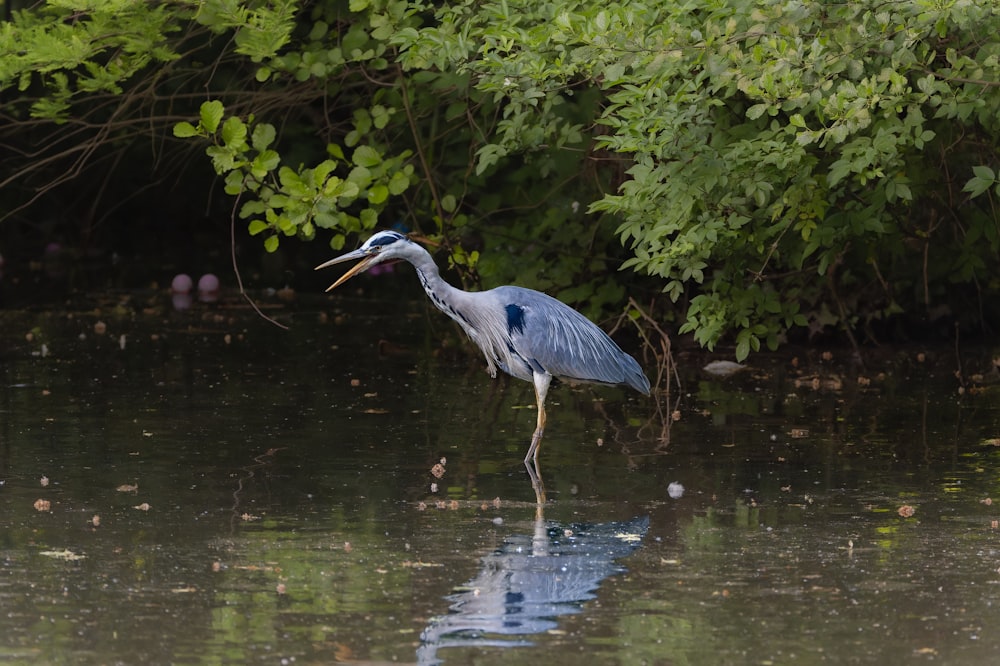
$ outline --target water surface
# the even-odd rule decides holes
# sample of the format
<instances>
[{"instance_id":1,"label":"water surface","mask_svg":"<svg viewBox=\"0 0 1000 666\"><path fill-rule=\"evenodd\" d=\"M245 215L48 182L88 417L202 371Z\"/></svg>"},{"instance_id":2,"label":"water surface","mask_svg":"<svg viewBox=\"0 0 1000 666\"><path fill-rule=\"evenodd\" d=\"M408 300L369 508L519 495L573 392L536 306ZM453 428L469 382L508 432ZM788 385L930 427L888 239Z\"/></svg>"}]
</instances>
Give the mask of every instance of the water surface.
<instances>
[{"instance_id":1,"label":"water surface","mask_svg":"<svg viewBox=\"0 0 1000 666\"><path fill-rule=\"evenodd\" d=\"M0 660L8 663L179 664L308 663L539 664L988 663L1000 650L998 625L1000 440L997 389L989 381L989 354L909 350L856 363L842 350L825 359L820 350L754 359L754 368L725 379L699 370L712 356L680 354L682 387L654 400L613 388L554 386L540 468L549 500L539 508L522 460L536 418L529 384L492 380L447 320L418 302L403 306L376 300L326 300L271 309L291 330L276 329L233 300L174 313L165 295L145 294L60 313L0 312Z\"/></svg>"}]
</instances>

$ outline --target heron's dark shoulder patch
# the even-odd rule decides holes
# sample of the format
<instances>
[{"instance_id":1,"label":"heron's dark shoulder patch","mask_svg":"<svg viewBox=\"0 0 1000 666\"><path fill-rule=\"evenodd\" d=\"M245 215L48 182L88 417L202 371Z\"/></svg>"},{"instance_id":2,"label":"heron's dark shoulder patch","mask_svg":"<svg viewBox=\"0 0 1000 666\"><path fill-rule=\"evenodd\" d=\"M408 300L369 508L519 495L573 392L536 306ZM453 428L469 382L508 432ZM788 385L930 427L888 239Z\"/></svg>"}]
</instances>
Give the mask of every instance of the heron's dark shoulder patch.
<instances>
[{"instance_id":1,"label":"heron's dark shoulder patch","mask_svg":"<svg viewBox=\"0 0 1000 666\"><path fill-rule=\"evenodd\" d=\"M514 304L508 304L506 307L508 333L512 334L515 333L523 334L524 330L525 316L525 310L521 306Z\"/></svg>"}]
</instances>

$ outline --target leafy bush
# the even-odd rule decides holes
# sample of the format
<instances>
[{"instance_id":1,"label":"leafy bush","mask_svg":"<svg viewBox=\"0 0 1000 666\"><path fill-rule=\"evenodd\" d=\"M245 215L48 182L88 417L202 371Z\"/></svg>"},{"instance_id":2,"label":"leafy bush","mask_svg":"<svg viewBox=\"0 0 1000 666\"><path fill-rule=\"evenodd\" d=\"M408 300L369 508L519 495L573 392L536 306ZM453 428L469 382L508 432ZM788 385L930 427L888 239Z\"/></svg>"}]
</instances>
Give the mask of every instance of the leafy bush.
<instances>
[{"instance_id":1,"label":"leafy bush","mask_svg":"<svg viewBox=\"0 0 1000 666\"><path fill-rule=\"evenodd\" d=\"M238 213L272 251L283 237L325 237L338 250L351 234L400 223L439 243L466 284L515 281L551 292L599 317L620 309L629 291L654 312L669 312L663 300L682 306L680 328L708 347L730 338L740 359L797 329L809 335L835 326L850 336L891 334L892 321L939 318L986 326L997 318L999 236L996 212L1000 93L1000 11L995 4L947 0L835 3L692 0L684 3L509 0L439 3L410 0L242 3L221 0L193 5L160 6L93 0L88 10L70 10L58 2L20 15L0 32L0 58L0 85L20 90L14 106L41 120L145 123L154 134L172 126L179 152L197 140L237 201ZM53 41L75 43L72 35L89 35L91 48L69 53ZM120 97L119 114L107 113L107 96ZM107 132L95 139L101 147L114 144ZM208 87L210 102L190 93Z\"/></svg>"},{"instance_id":2,"label":"leafy bush","mask_svg":"<svg viewBox=\"0 0 1000 666\"><path fill-rule=\"evenodd\" d=\"M620 219L617 232L633 253L624 266L658 277L671 300L689 299L684 330L710 348L727 332L735 332L739 359L765 342L773 349L790 327L838 325L847 331L896 314L948 304L954 294L978 300L977 314L996 288L997 218L992 199L1000 192L993 169L1000 98L1000 10L992 3L939 2L781 3L707 1L683 3L494 3L453 6L437 11L435 27L407 33L403 62L471 73L478 89L491 92L504 103L504 122L490 144L479 149L479 168L490 165L496 156L531 150L540 132L548 141L576 128L559 122L554 102L585 88L601 90L600 111L592 135L596 148L631 161L618 190L591 203L590 210Z\"/></svg>"}]
</instances>

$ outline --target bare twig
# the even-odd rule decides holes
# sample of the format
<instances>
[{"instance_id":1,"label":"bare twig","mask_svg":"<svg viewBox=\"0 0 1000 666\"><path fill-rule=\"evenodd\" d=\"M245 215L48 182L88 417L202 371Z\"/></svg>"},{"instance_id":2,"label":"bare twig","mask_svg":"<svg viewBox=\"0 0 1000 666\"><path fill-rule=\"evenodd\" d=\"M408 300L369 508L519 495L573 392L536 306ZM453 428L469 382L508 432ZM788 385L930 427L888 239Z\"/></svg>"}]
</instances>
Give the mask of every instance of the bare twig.
<instances>
[{"instance_id":1,"label":"bare twig","mask_svg":"<svg viewBox=\"0 0 1000 666\"><path fill-rule=\"evenodd\" d=\"M644 348L650 351L657 360L657 376L653 385L657 387L664 386L665 393L669 396L670 392L671 378L676 382L678 389L681 385L680 380L672 354L671 343L668 333L662 329L657 321L646 312L634 299L630 297L626 310L622 312L613 328L612 333L619 328L623 320L633 323L643 343ZM658 335L658 340L654 341L648 333L647 327L652 329ZM633 309L640 314L638 318L631 316L628 309ZM645 327L639 323L639 318L645 323Z\"/></svg>"},{"instance_id":2,"label":"bare twig","mask_svg":"<svg viewBox=\"0 0 1000 666\"><path fill-rule=\"evenodd\" d=\"M237 258L235 226L237 211L242 194L242 190L236 197L231 213L230 220L231 246L231 255L233 270L236 278L240 293L258 315L267 321L284 330L288 330L290 328L264 313L246 291L242 280Z\"/></svg>"}]
</instances>

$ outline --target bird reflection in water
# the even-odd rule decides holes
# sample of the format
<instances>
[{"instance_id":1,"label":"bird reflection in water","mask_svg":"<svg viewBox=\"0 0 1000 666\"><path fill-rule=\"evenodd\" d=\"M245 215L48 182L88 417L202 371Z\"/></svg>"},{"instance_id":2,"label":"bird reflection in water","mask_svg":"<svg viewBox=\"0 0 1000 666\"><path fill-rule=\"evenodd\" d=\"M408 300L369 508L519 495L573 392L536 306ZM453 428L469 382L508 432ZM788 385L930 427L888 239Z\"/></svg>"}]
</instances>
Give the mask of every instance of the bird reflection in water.
<instances>
[{"instance_id":1,"label":"bird reflection in water","mask_svg":"<svg viewBox=\"0 0 1000 666\"><path fill-rule=\"evenodd\" d=\"M595 592L605 578L627 570L617 562L640 547L649 525L649 517L638 517L625 522L563 525L545 521L539 508L532 534L515 535L508 538L499 549L483 558L479 574L446 599L451 600L450 614L434 619L421 634L421 644L417 652L417 662L423 666L443 663L439 650L451 647L499 647L508 648L531 645L530 636L557 628L558 617L583 612L583 602L595 598Z\"/></svg>"}]
</instances>

